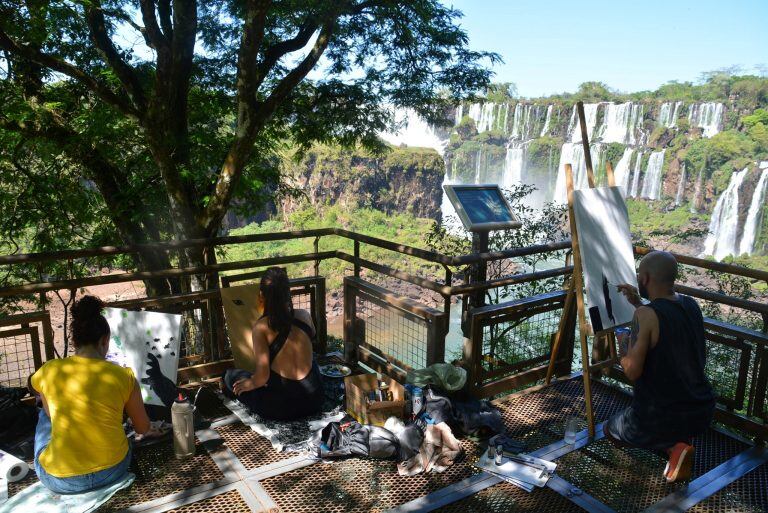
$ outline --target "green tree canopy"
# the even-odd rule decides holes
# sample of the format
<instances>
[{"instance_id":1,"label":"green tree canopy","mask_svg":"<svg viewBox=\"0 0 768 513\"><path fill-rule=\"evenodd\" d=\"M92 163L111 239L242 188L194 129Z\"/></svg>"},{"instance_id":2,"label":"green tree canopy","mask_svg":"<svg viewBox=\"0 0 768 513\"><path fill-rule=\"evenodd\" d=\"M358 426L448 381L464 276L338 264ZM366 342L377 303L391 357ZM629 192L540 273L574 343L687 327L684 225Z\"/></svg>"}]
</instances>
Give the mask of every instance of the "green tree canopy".
<instances>
[{"instance_id":1,"label":"green tree canopy","mask_svg":"<svg viewBox=\"0 0 768 513\"><path fill-rule=\"evenodd\" d=\"M488 86L490 73L484 64L499 60L495 54L469 50L467 35L458 25L459 12L434 0L234 0L199 2L193 0L83 1L0 0L0 100L5 105L0 116L2 180L21 180L50 191L33 199L41 210L53 209L66 217L77 204L108 217L123 243L141 243L171 235L182 239L215 236L231 203L258 204L258 193L275 186L274 150L281 141L289 141L302 150L315 142L382 148L376 133L394 124L391 106L411 108L432 122L444 121L447 106ZM148 268L168 265L163 256L143 252L138 265ZM69 204L51 205L46 198L71 190ZM64 188L55 192L58 176L65 176ZM191 263L199 262L202 255L188 254ZM35 224L21 220L28 230Z\"/></svg>"}]
</instances>

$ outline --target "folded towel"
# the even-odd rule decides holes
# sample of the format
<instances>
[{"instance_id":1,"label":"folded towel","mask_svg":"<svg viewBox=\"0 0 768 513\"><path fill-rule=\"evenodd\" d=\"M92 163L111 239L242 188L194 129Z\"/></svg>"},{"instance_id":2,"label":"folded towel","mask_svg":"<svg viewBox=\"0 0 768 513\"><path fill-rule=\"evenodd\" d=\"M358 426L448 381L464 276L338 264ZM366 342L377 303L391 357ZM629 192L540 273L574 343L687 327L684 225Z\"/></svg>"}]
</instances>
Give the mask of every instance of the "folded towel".
<instances>
[{"instance_id":1,"label":"folded towel","mask_svg":"<svg viewBox=\"0 0 768 513\"><path fill-rule=\"evenodd\" d=\"M26 488L12 497L6 502L0 505L0 513L8 513L22 511L26 511L38 513L89 513L96 510L117 492L131 485L136 477L130 472L124 479L111 485L80 494L64 495L57 494L44 487L42 483L38 482Z\"/></svg>"}]
</instances>

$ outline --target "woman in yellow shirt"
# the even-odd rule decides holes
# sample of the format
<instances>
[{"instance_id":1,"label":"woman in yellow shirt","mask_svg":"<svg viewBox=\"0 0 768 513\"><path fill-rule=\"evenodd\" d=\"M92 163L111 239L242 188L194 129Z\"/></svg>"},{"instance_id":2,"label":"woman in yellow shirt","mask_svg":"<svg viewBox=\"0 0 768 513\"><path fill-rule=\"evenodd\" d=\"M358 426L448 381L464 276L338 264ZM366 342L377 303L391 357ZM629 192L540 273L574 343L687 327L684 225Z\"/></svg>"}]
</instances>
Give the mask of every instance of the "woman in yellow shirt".
<instances>
[{"instance_id":1,"label":"woman in yellow shirt","mask_svg":"<svg viewBox=\"0 0 768 513\"><path fill-rule=\"evenodd\" d=\"M71 331L76 354L67 358L52 360L43 365L31 378L32 387L41 395L43 408L40 412L35 437L35 469L41 482L55 493L66 494L80 493L113 484L126 476L131 459L131 449L123 429L123 411L131 418L136 433L143 434L149 430L150 424L140 393L138 382L131 369L121 367L105 360L109 345L110 327L101 312L105 304L95 296L85 296L72 306Z\"/></svg>"}]
</instances>

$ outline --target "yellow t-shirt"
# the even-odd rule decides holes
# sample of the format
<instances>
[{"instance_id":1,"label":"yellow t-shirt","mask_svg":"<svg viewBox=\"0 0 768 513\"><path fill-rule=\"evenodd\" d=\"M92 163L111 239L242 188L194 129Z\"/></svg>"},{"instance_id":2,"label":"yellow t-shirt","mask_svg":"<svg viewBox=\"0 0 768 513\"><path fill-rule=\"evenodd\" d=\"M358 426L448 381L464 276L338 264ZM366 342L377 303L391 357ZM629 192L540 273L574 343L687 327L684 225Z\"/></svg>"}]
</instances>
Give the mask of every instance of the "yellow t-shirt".
<instances>
[{"instance_id":1,"label":"yellow t-shirt","mask_svg":"<svg viewBox=\"0 0 768 513\"><path fill-rule=\"evenodd\" d=\"M40 464L51 475L62 478L88 474L114 466L127 455L128 443L122 425L124 407L135 385L135 377L133 371L104 360L75 356L52 360L43 365L32 377L32 386L45 397L52 425L50 442L39 458Z\"/></svg>"}]
</instances>

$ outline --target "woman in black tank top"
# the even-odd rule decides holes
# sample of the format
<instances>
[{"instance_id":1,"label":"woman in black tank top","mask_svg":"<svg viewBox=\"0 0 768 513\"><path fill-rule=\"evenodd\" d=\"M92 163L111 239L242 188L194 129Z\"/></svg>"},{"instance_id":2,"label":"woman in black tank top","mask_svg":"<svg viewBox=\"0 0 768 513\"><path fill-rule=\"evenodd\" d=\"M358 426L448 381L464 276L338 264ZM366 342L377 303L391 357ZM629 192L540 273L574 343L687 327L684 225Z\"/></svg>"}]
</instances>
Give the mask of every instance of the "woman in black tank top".
<instances>
[{"instance_id":1,"label":"woman in black tank top","mask_svg":"<svg viewBox=\"0 0 768 513\"><path fill-rule=\"evenodd\" d=\"M264 314L253 328L254 351L256 355L257 370L254 374L241 369L229 369L224 376L224 383L228 392L238 399L255 413L265 418L277 420L294 420L321 411L323 399L323 391L318 365L313 361L311 346L316 335L309 316L306 312L293 310L288 277L283 269L274 267L268 269L262 278L260 286L264 307Z\"/></svg>"}]
</instances>

